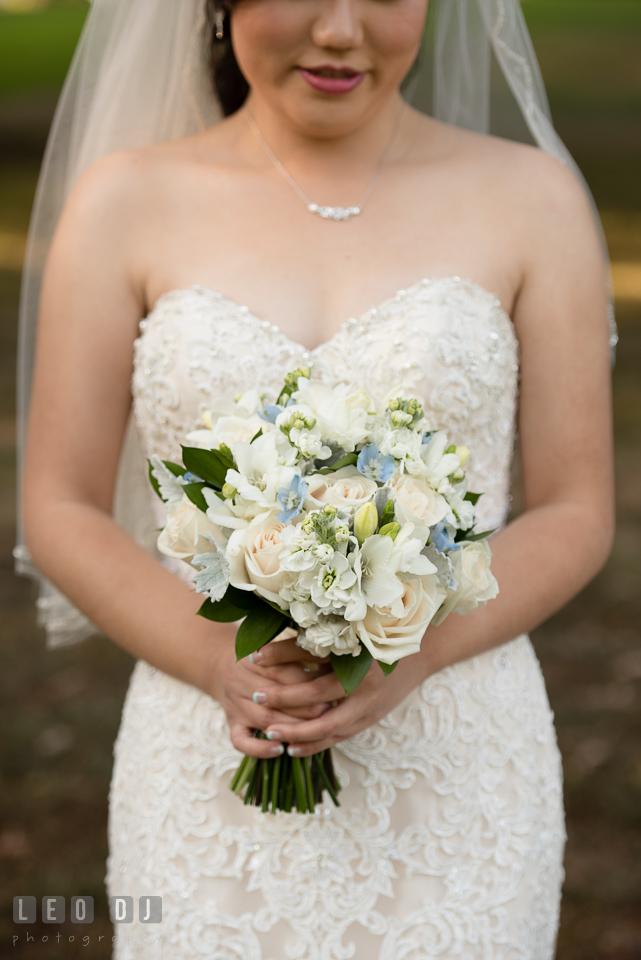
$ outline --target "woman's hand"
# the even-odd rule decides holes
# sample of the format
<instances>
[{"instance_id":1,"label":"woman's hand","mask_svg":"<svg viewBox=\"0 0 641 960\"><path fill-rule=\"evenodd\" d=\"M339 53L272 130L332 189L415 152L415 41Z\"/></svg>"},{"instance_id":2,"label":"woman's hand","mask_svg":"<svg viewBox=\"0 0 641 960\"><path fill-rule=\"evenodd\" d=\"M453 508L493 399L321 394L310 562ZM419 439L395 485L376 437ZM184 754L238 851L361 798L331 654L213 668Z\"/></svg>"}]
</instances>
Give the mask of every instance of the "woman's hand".
<instances>
[{"instance_id":1,"label":"woman's hand","mask_svg":"<svg viewBox=\"0 0 641 960\"><path fill-rule=\"evenodd\" d=\"M284 715L305 709L324 708L318 716L295 722L275 718L265 728L270 739L289 743L288 753L293 756L308 756L332 746L374 724L398 705L428 674L420 654L402 660L391 675L386 677L375 661L359 687L347 697L338 679L331 670L324 668L303 683L274 684L260 687L258 692L264 694L265 709ZM253 657L266 670L275 670L295 653L284 643L267 645ZM302 649L296 648L305 659L310 657Z\"/></svg>"},{"instance_id":2,"label":"woman's hand","mask_svg":"<svg viewBox=\"0 0 641 960\"><path fill-rule=\"evenodd\" d=\"M282 724L288 728L304 721L318 718L329 709L327 703L299 695L297 703L290 707L276 708L269 702L278 700L279 692L290 686L300 689L307 687L320 671L331 669L321 661L314 663L312 657L295 644L296 631L288 628L265 648L252 656L237 662L235 652L235 626L230 624L229 635L216 645L216 668L210 692L221 703L228 719L231 741L236 748L245 754L262 758L276 757L284 751L282 745L255 738L253 730L266 730L275 724ZM278 647L278 653L271 657L265 655L266 649Z\"/></svg>"}]
</instances>

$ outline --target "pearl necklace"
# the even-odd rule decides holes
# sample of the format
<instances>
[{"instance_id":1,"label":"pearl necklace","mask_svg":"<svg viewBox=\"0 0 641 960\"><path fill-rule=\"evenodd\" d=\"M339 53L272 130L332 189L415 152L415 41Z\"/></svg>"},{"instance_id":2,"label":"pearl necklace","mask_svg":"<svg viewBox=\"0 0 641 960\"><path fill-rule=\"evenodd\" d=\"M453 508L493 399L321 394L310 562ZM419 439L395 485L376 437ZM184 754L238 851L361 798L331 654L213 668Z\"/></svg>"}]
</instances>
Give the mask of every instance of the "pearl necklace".
<instances>
[{"instance_id":1,"label":"pearl necklace","mask_svg":"<svg viewBox=\"0 0 641 960\"><path fill-rule=\"evenodd\" d=\"M405 111L405 103L399 113L392 135L375 173L360 201L356 206L347 207L319 205L311 201L275 155L265 140L247 106L243 110L248 123L264 151L280 173L306 205L308 211L328 220L345 221L360 214L365 204L375 187L386 165L396 140Z\"/></svg>"}]
</instances>

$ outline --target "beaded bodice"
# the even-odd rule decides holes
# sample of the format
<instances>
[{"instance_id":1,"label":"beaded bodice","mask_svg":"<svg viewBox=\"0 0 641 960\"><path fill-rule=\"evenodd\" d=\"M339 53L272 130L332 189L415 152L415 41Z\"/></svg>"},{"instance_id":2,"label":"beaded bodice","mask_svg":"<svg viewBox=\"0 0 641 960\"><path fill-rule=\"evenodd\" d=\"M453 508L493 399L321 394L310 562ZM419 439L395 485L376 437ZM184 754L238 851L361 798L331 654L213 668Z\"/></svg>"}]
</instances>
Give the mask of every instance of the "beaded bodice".
<instances>
[{"instance_id":1,"label":"beaded bodice","mask_svg":"<svg viewBox=\"0 0 641 960\"><path fill-rule=\"evenodd\" d=\"M273 401L280 390L284 374L304 362L312 366L314 375L331 383L358 382L379 402L400 385L413 390L422 401L432 426L447 429L453 443L466 443L474 453L468 469L474 489L486 493L479 505L479 520L496 528L504 522L507 510L518 374L518 346L513 325L496 298L476 284L454 278L423 280L356 318L349 319L332 339L309 351L285 335L280 329L215 291L196 286L164 294L140 326L141 332L135 346L134 411L145 453L175 459L186 434L199 424L201 413L220 397L232 397L254 386Z\"/></svg>"}]
</instances>

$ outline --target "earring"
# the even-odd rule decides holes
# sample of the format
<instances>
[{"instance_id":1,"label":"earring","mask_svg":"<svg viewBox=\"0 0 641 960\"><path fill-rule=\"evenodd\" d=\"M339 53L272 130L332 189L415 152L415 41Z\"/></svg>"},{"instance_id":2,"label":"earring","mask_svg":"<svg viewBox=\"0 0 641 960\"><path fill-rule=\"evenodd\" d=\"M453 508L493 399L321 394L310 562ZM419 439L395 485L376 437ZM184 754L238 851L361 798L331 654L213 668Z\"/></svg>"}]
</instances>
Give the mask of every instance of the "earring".
<instances>
[{"instance_id":1,"label":"earring","mask_svg":"<svg viewBox=\"0 0 641 960\"><path fill-rule=\"evenodd\" d=\"M223 10L216 10L214 16L215 32L215 36L217 40L223 39L224 33L223 29L224 25L224 18L225 14Z\"/></svg>"}]
</instances>

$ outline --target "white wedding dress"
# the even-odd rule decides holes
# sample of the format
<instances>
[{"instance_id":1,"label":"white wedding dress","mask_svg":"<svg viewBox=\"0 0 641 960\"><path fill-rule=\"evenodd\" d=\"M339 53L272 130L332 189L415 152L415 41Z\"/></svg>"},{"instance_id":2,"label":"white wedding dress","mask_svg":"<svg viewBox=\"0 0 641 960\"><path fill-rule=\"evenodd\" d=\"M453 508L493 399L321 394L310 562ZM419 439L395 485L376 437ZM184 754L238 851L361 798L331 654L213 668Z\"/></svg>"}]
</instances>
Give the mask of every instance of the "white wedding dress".
<instances>
[{"instance_id":1,"label":"white wedding dress","mask_svg":"<svg viewBox=\"0 0 641 960\"><path fill-rule=\"evenodd\" d=\"M540 667L526 635L429 678L382 721L333 750L342 788L340 809L326 804L313 815L265 815L244 806L227 788L240 757L230 744L223 709L207 695L139 662L132 677L116 747L111 797L109 895L163 896L161 925L119 924L115 956L120 960L287 960L451 960L550 960L554 955L561 887L564 832L560 759ZM471 489L486 491L478 507L483 527L501 527L507 515L518 378L518 345L512 323L497 300L476 284L451 278L420 282L345 325L333 339L309 352L246 308L200 286L165 294L144 321L136 344L133 386L136 421L145 453L178 460L181 441L214 399L256 387L274 400L285 373L306 361L326 382L357 382L379 400L399 383L417 392L433 425L447 429L452 441L472 447Z\"/></svg>"}]
</instances>

